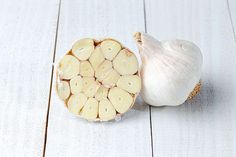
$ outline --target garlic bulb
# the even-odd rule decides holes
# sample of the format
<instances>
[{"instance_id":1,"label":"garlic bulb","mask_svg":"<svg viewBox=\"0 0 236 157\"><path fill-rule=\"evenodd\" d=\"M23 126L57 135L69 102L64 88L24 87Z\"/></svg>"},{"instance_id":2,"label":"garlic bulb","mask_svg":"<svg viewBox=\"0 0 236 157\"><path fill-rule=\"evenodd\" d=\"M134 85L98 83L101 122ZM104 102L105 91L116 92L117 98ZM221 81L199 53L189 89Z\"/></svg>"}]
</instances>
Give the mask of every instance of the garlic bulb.
<instances>
[{"instance_id":1,"label":"garlic bulb","mask_svg":"<svg viewBox=\"0 0 236 157\"><path fill-rule=\"evenodd\" d=\"M141 71L142 83L141 95L145 102L150 105L155 106L175 106L179 105L183 103L189 98L197 94L200 89L200 82L202 63L202 55L200 49L194 44L192 42L181 40L159 41L145 33L139 33L139 32L134 35L138 46L142 61Z\"/></svg>"},{"instance_id":2,"label":"garlic bulb","mask_svg":"<svg viewBox=\"0 0 236 157\"><path fill-rule=\"evenodd\" d=\"M110 38L99 41L94 39L86 38L78 40L73 46L71 50L65 54L59 62L57 68L57 75L56 89L59 97L64 103L68 110L72 113L85 119L92 121L106 121L115 119L126 112L132 107L141 88L141 80L139 76L138 69L139 65L136 56L119 42Z\"/></svg>"}]
</instances>

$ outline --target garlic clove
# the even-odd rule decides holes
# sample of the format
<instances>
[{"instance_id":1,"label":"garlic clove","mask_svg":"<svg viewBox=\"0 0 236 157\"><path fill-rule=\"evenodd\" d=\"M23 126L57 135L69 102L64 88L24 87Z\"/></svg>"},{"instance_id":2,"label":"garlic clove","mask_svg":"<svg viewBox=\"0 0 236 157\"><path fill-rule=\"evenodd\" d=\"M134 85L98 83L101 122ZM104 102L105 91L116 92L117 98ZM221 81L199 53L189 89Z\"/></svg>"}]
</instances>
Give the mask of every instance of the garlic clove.
<instances>
[{"instance_id":1,"label":"garlic clove","mask_svg":"<svg viewBox=\"0 0 236 157\"><path fill-rule=\"evenodd\" d=\"M102 83L105 87L110 88L114 86L115 86L115 85L120 77L119 73L115 70L113 68L109 73L107 77L103 79L105 80L102 81Z\"/></svg>"},{"instance_id":2,"label":"garlic clove","mask_svg":"<svg viewBox=\"0 0 236 157\"><path fill-rule=\"evenodd\" d=\"M84 92L84 94L88 97L94 97L97 92L98 88L99 90L100 84L96 81L94 81L90 83L87 88Z\"/></svg>"},{"instance_id":3,"label":"garlic clove","mask_svg":"<svg viewBox=\"0 0 236 157\"><path fill-rule=\"evenodd\" d=\"M99 89L98 88L96 95L95 93L95 98L99 101L106 99L107 99L108 93L108 89L110 89L103 86L100 86Z\"/></svg>"},{"instance_id":4,"label":"garlic clove","mask_svg":"<svg viewBox=\"0 0 236 157\"><path fill-rule=\"evenodd\" d=\"M122 113L126 112L132 105L134 100L132 96L127 92L118 87L115 87L111 88L108 94L108 97L111 102L116 110L117 112Z\"/></svg>"},{"instance_id":5,"label":"garlic clove","mask_svg":"<svg viewBox=\"0 0 236 157\"><path fill-rule=\"evenodd\" d=\"M105 59L100 47L101 46L97 46L91 55L89 59L89 61L91 64L94 70L96 71L96 70L99 66Z\"/></svg>"},{"instance_id":6,"label":"garlic clove","mask_svg":"<svg viewBox=\"0 0 236 157\"><path fill-rule=\"evenodd\" d=\"M75 95L71 95L67 103L68 110L72 113L77 114L75 115L79 115L80 111L85 104L86 100L87 102L87 97L82 93L78 93Z\"/></svg>"},{"instance_id":7,"label":"garlic clove","mask_svg":"<svg viewBox=\"0 0 236 157\"><path fill-rule=\"evenodd\" d=\"M78 74L79 74L80 67L80 63L79 60L77 60L74 56L70 55L65 55L61 60L59 63L58 69L59 75L60 78L63 79L70 79L77 75Z\"/></svg>"},{"instance_id":8,"label":"garlic clove","mask_svg":"<svg viewBox=\"0 0 236 157\"><path fill-rule=\"evenodd\" d=\"M82 109L82 110L80 114L83 118L93 121L96 120L98 113L98 101L94 98L89 98Z\"/></svg>"},{"instance_id":9,"label":"garlic clove","mask_svg":"<svg viewBox=\"0 0 236 157\"><path fill-rule=\"evenodd\" d=\"M101 100L99 103L99 116L102 121L106 121L110 120L115 119L116 113L116 111L113 106L109 100Z\"/></svg>"},{"instance_id":10,"label":"garlic clove","mask_svg":"<svg viewBox=\"0 0 236 157\"><path fill-rule=\"evenodd\" d=\"M138 62L136 57L133 53L126 49L122 49L124 50L121 50L113 61L113 65L115 70L122 75L126 75L135 74L138 70Z\"/></svg>"},{"instance_id":11,"label":"garlic clove","mask_svg":"<svg viewBox=\"0 0 236 157\"><path fill-rule=\"evenodd\" d=\"M94 81L95 83L95 81L94 77L83 77L82 80L82 92L85 93L89 87Z\"/></svg>"},{"instance_id":12,"label":"garlic clove","mask_svg":"<svg viewBox=\"0 0 236 157\"><path fill-rule=\"evenodd\" d=\"M108 76L109 73L112 69L112 62L107 60L105 60L97 69L95 73L95 78L96 76L97 80L101 81Z\"/></svg>"},{"instance_id":13,"label":"garlic clove","mask_svg":"<svg viewBox=\"0 0 236 157\"><path fill-rule=\"evenodd\" d=\"M101 49L106 59L111 60L115 59L114 58L118 53L121 49L121 45L116 41L109 39L107 40L103 40L105 41L101 42Z\"/></svg>"},{"instance_id":14,"label":"garlic clove","mask_svg":"<svg viewBox=\"0 0 236 157\"><path fill-rule=\"evenodd\" d=\"M83 84L83 80L81 76L76 76L70 80L70 86L72 95L73 94L77 94L81 92Z\"/></svg>"},{"instance_id":15,"label":"garlic clove","mask_svg":"<svg viewBox=\"0 0 236 157\"><path fill-rule=\"evenodd\" d=\"M70 95L70 87L68 82L66 81L61 81L61 82L57 84L57 90L58 96L59 96L61 100L66 100Z\"/></svg>"},{"instance_id":16,"label":"garlic clove","mask_svg":"<svg viewBox=\"0 0 236 157\"><path fill-rule=\"evenodd\" d=\"M94 50L94 43L93 39L86 38L76 41L72 47L72 54L75 56L80 60L87 60L90 56L91 54Z\"/></svg>"},{"instance_id":17,"label":"garlic clove","mask_svg":"<svg viewBox=\"0 0 236 157\"><path fill-rule=\"evenodd\" d=\"M202 61L202 55L200 49L193 43L188 41L180 40L176 40L164 41L160 42L149 35L145 33L141 33L137 32L134 37L137 43L142 61L141 71L142 83L141 95L145 102L151 105L156 106L174 106L179 105L185 102L188 98L190 94L194 89L197 84L199 83L201 75Z\"/></svg>"},{"instance_id":18,"label":"garlic clove","mask_svg":"<svg viewBox=\"0 0 236 157\"><path fill-rule=\"evenodd\" d=\"M80 65L80 74L81 76L92 77L94 76L94 71L91 65L88 61L82 61Z\"/></svg>"},{"instance_id":19,"label":"garlic clove","mask_svg":"<svg viewBox=\"0 0 236 157\"><path fill-rule=\"evenodd\" d=\"M133 93L134 94L141 90L141 81L140 77L139 77L136 75L123 75L125 76L121 76L118 81L117 83L117 87L118 87L129 92L129 93Z\"/></svg>"}]
</instances>

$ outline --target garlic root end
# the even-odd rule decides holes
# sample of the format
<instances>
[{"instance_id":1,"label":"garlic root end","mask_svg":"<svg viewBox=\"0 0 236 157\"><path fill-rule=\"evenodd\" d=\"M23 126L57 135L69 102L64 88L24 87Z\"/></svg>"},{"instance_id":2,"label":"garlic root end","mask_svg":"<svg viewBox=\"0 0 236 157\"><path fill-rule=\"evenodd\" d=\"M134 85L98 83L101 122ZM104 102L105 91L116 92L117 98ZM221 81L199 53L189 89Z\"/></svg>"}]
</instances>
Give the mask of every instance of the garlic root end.
<instances>
[{"instance_id":1,"label":"garlic root end","mask_svg":"<svg viewBox=\"0 0 236 157\"><path fill-rule=\"evenodd\" d=\"M191 93L190 94L187 100L190 100L191 99L199 93L201 89L201 82L199 82L195 87Z\"/></svg>"}]
</instances>

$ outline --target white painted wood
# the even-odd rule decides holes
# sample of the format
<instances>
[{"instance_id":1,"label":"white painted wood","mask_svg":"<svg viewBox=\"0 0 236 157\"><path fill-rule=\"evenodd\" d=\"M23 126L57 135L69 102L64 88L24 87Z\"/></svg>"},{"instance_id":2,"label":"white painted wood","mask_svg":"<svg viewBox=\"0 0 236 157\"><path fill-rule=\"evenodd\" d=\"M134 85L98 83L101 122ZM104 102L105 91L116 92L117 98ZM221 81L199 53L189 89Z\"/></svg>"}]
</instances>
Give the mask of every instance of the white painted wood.
<instances>
[{"instance_id":1,"label":"white painted wood","mask_svg":"<svg viewBox=\"0 0 236 157\"><path fill-rule=\"evenodd\" d=\"M97 123L89 122L74 116L67 111L63 104L58 98L54 90L53 89L48 128L48 136L46 148L46 157L55 156L60 157L71 156L102 157L107 156L116 157L126 157L135 156L144 157L151 156L151 144L149 120L149 111L147 106L139 105L136 104L135 108L123 116L122 120L117 122ZM62 6L60 19L56 59L57 60L71 48L73 42L81 38L88 37L96 37L100 38L105 37L113 37L119 40L126 46L137 52L135 44L133 40L132 33L138 30L144 30L143 4L142 0L122 0L118 1L114 0L93 1L89 0L71 0L69 1L63 0L61 6Z\"/></svg>"},{"instance_id":2,"label":"white painted wood","mask_svg":"<svg viewBox=\"0 0 236 157\"><path fill-rule=\"evenodd\" d=\"M227 8L226 0L146 0L147 24L147 32L159 39L166 39L179 38L193 41L201 48L204 58L204 63L202 80L203 84L201 93L197 97L178 107L166 107L152 108L152 120L154 147L154 156L159 157L229 157L236 156L236 65L236 46L233 37L233 33Z\"/></svg>"},{"instance_id":3,"label":"white painted wood","mask_svg":"<svg viewBox=\"0 0 236 157\"><path fill-rule=\"evenodd\" d=\"M51 72L52 58L55 34L58 0L33 0L35 1L25 0L20 1L14 0L2 0L0 6L0 88L0 156L5 157L11 157L15 156L20 157L40 157L43 153L45 120L47 111L49 88L50 84Z\"/></svg>"},{"instance_id":4,"label":"white painted wood","mask_svg":"<svg viewBox=\"0 0 236 157\"><path fill-rule=\"evenodd\" d=\"M236 29L235 31L236 27L236 1L234 0L227 0L228 5L229 9L229 13L231 18L232 26L233 31L234 29L234 39L236 43Z\"/></svg>"}]
</instances>

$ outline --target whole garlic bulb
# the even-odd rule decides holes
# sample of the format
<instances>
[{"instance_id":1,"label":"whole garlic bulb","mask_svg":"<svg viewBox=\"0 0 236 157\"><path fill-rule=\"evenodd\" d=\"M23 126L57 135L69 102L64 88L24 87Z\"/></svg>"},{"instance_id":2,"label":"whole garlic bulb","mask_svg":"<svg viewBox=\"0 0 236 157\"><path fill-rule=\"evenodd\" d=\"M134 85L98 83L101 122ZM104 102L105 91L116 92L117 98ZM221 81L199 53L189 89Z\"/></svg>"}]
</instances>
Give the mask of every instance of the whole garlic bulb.
<instances>
[{"instance_id":1,"label":"whole garlic bulb","mask_svg":"<svg viewBox=\"0 0 236 157\"><path fill-rule=\"evenodd\" d=\"M139 32L134 35L138 46L142 61L141 71L142 82L142 86L141 95L145 102L153 106L176 106L181 104L185 102L188 98L195 95L200 89L200 81L203 58L200 50L194 43L187 41L181 40L159 41L145 33L139 33Z\"/></svg>"}]
</instances>

